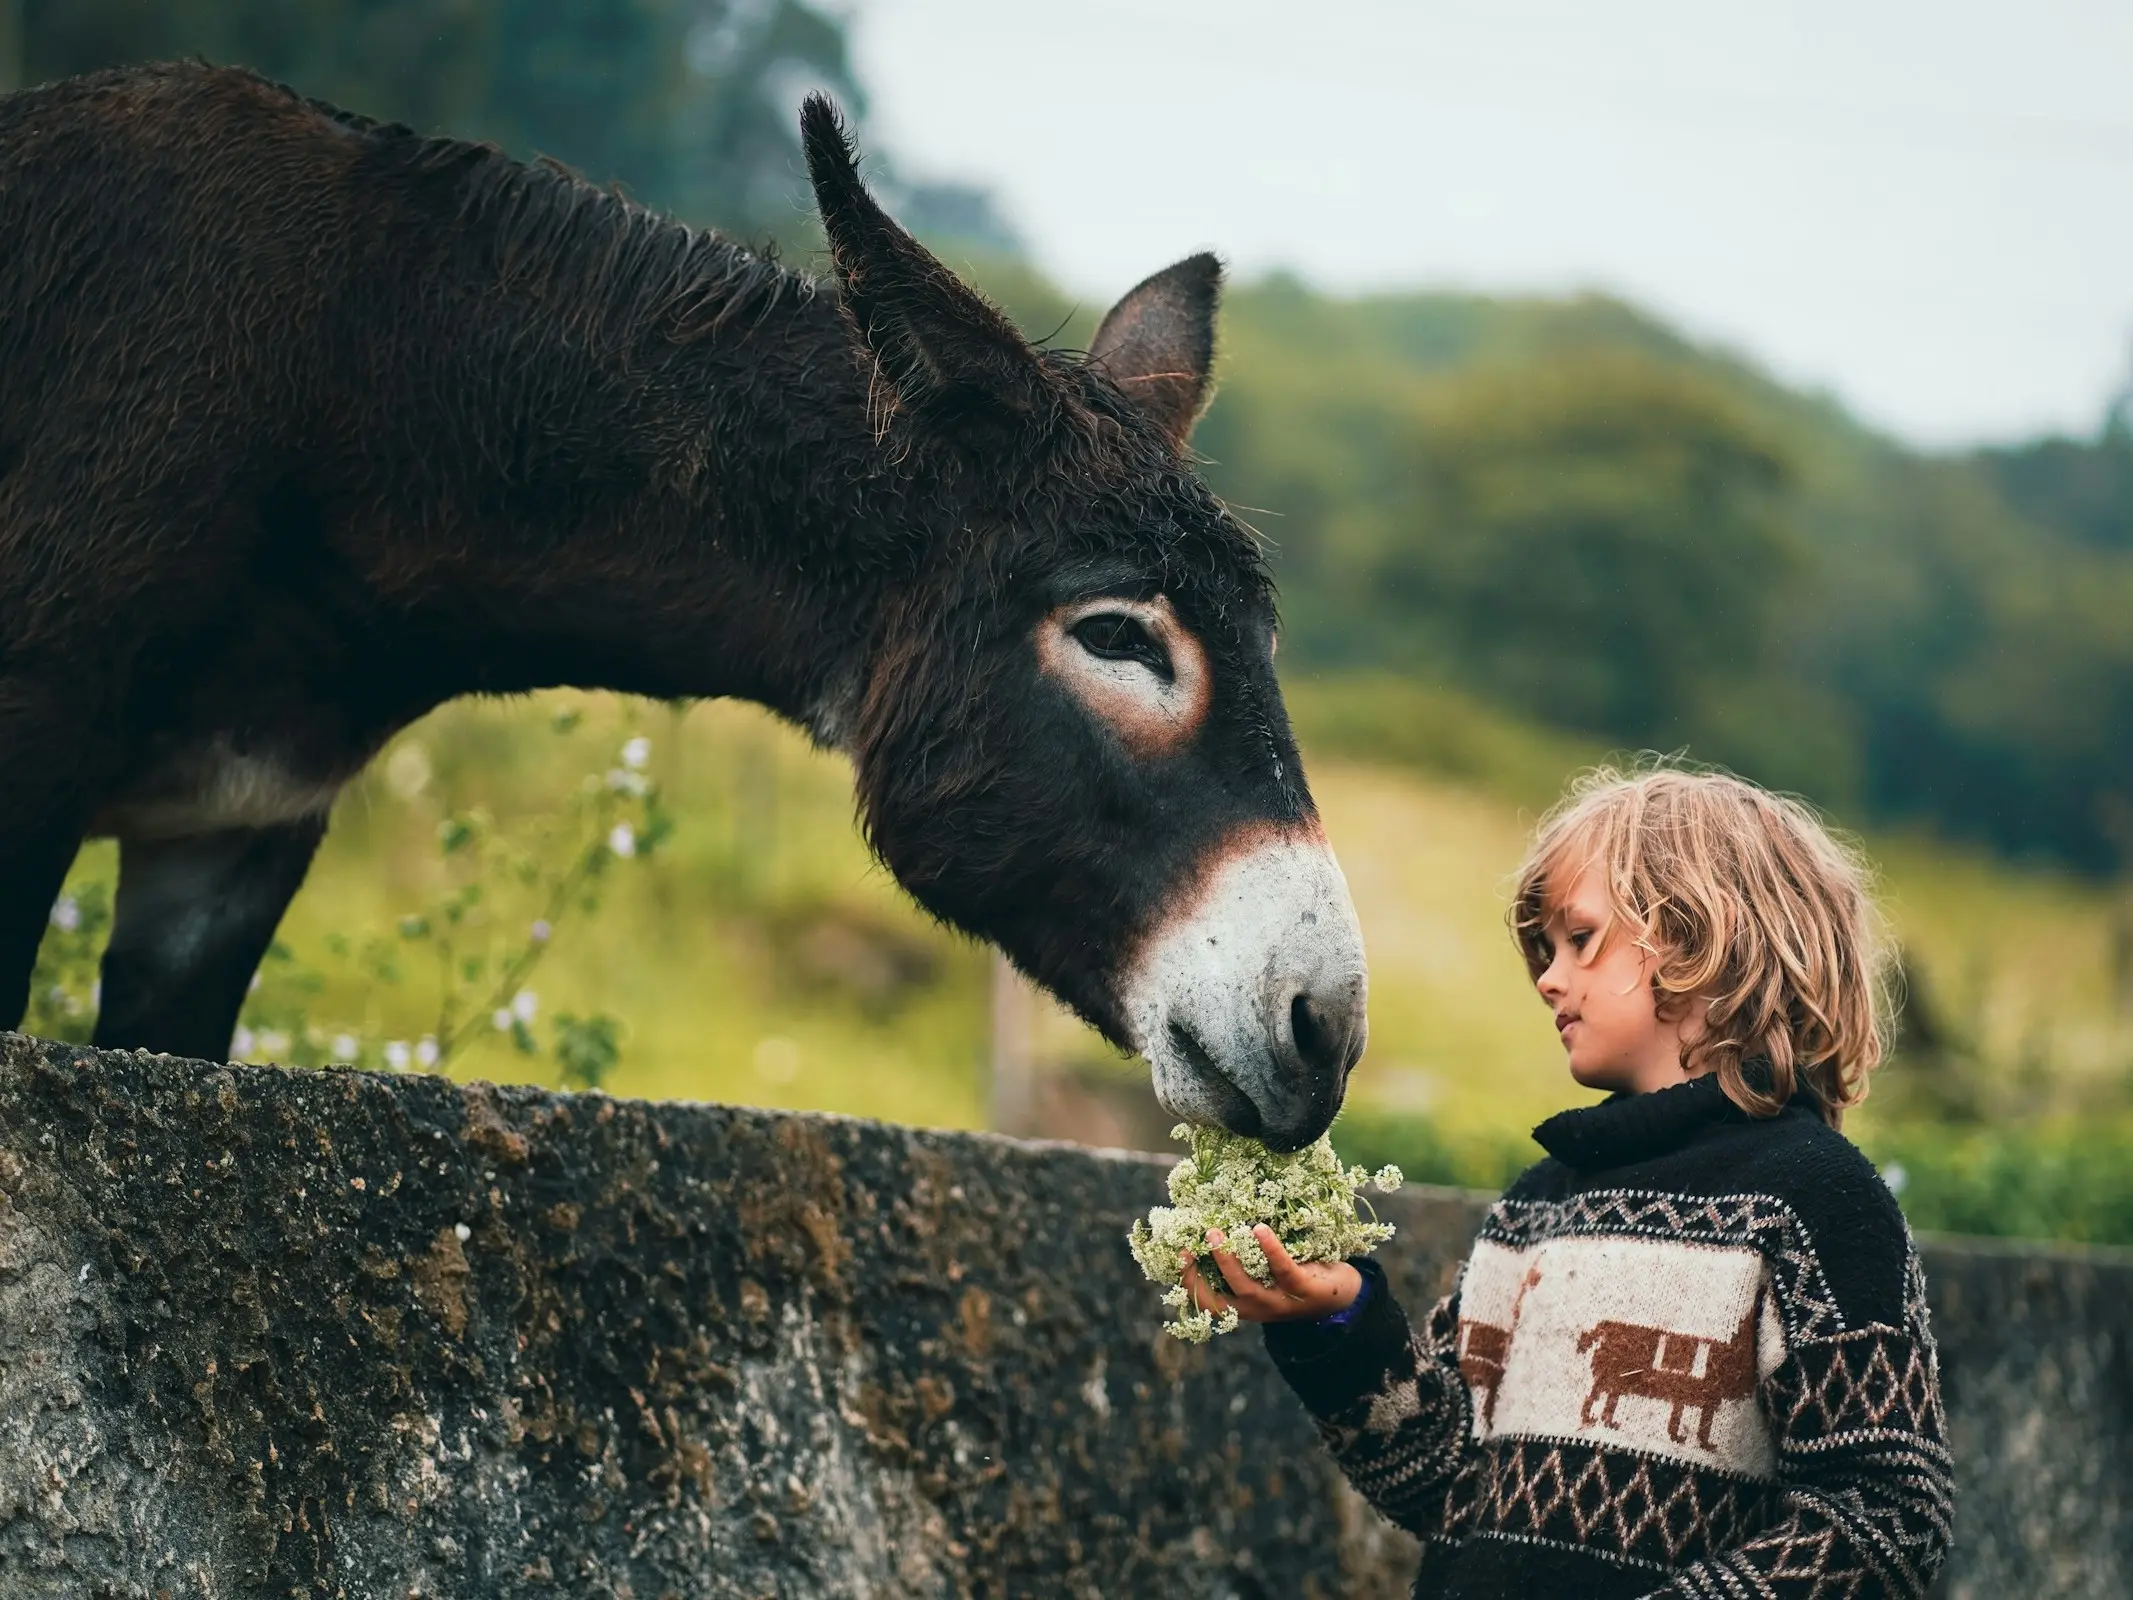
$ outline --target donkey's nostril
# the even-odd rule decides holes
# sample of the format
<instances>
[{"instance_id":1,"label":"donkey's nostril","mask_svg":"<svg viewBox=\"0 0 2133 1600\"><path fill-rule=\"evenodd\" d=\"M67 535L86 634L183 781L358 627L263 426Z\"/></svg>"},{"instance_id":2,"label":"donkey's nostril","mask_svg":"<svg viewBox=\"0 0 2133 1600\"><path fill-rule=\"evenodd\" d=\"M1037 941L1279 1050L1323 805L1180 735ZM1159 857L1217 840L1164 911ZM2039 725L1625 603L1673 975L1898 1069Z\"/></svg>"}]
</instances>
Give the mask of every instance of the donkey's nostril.
<instances>
[{"instance_id":1,"label":"donkey's nostril","mask_svg":"<svg viewBox=\"0 0 2133 1600\"><path fill-rule=\"evenodd\" d=\"M1297 1053L1302 1063L1311 1074L1339 1081L1358 1056L1353 1020L1346 1015L1346 1008L1330 1017L1325 1007L1307 992L1293 998L1290 1007L1291 1033Z\"/></svg>"},{"instance_id":2,"label":"donkey's nostril","mask_svg":"<svg viewBox=\"0 0 2133 1600\"><path fill-rule=\"evenodd\" d=\"M1291 1002L1290 1011L1291 1032L1298 1052L1306 1066L1317 1071L1327 1055L1325 1033L1307 996L1299 993Z\"/></svg>"}]
</instances>

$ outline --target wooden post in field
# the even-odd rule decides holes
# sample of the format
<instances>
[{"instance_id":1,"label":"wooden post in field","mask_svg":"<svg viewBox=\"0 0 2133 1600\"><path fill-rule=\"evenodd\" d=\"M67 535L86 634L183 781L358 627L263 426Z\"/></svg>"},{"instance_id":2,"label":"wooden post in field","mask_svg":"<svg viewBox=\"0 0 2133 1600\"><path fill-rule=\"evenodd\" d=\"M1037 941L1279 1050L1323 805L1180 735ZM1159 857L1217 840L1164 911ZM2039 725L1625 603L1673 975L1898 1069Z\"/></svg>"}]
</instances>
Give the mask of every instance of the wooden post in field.
<instances>
[{"instance_id":1,"label":"wooden post in field","mask_svg":"<svg viewBox=\"0 0 2133 1600\"><path fill-rule=\"evenodd\" d=\"M2122 1016L2133 1016L2133 884L2121 892L2112 909L2110 931L2110 963L2113 997L2116 1008Z\"/></svg>"},{"instance_id":2,"label":"wooden post in field","mask_svg":"<svg viewBox=\"0 0 2133 1600\"><path fill-rule=\"evenodd\" d=\"M1004 955L994 950L991 959L990 1010L990 1120L993 1130L1024 1135L1033 1131L1035 1082L1033 1052L1034 998L1028 986Z\"/></svg>"}]
</instances>

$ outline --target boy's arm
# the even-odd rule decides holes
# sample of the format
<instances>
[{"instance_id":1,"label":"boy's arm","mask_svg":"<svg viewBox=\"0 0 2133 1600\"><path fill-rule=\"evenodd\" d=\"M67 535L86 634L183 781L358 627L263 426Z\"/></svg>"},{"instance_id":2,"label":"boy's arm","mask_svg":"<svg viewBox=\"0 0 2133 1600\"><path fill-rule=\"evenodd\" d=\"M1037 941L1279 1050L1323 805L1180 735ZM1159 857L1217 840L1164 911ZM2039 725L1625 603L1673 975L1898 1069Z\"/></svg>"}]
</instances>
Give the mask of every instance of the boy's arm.
<instances>
[{"instance_id":1,"label":"boy's arm","mask_svg":"<svg viewBox=\"0 0 2133 1600\"><path fill-rule=\"evenodd\" d=\"M1650 1600L1734 1600L1742 1594L1785 1600L1841 1594L1865 1600L1924 1597L1947 1554L1953 1506L1953 1474L1939 1389L1937 1357L1925 1318L1922 1283L1914 1254L1907 1265L1913 1284L1902 1326L1872 1323L1827 1337L1801 1340L1762 1384L1761 1400L1774 1428L1785 1486L1777 1520L1761 1535L1683 1570Z\"/></svg>"},{"instance_id":2,"label":"boy's arm","mask_svg":"<svg viewBox=\"0 0 2133 1600\"><path fill-rule=\"evenodd\" d=\"M1375 1261L1353 1260L1365 1283L1360 1311L1346 1324L1275 1322L1266 1325L1266 1342L1274 1363L1312 1415L1331 1454L1355 1488L1386 1518L1419 1537L1443 1536L1449 1511L1448 1485L1465 1454L1471 1428L1470 1395L1456 1365L1457 1289L1437 1304L1421 1330L1412 1330Z\"/></svg>"}]
</instances>

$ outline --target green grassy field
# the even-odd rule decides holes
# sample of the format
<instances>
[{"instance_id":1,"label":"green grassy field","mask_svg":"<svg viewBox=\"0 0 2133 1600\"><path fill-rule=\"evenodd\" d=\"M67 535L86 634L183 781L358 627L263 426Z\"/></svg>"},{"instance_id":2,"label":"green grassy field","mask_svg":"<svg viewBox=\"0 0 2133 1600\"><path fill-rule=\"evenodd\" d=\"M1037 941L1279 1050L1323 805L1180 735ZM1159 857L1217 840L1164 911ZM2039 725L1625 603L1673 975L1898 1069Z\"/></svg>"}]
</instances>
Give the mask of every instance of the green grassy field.
<instances>
[{"instance_id":1,"label":"green grassy field","mask_svg":"<svg viewBox=\"0 0 2133 1600\"><path fill-rule=\"evenodd\" d=\"M438 828L453 811L485 807L503 835L528 840L611 767L625 739L641 734L675 830L650 858L612 862L598 912L567 908L526 983L537 1018L600 1011L623 1020L622 1058L605 1085L616 1093L825 1109L940 1126L980 1126L986 1114L988 956L913 908L856 837L846 766L749 707L707 703L683 711L578 694L527 702L454 704L405 733L342 799L327 843L283 930L283 941L323 978L308 1004L320 1032L412 1041L433 1028L439 985L426 943L399 946L390 985L324 953L335 935L360 943L436 897L460 865L439 851ZM1450 1147L1513 1152L1533 1122L1579 1097L1501 923L1505 892L1528 825L1572 768L1603 753L1510 723L1461 699L1403 685L1299 684L1291 696L1323 814L1354 891L1372 962L1372 1046L1353 1083L1356 1115L1426 1126ZM1916 987L1960 1045L1991 1117L2047 1124L2121 1111L2133 1052L2133 1021L2111 1001L2113 890L1912 838L1868 840ZM1073 1019L1052 1010L1038 1025L1039 1060L1083 1075L1139 1073ZM451 1068L460 1077L556 1082L553 1056L521 1053L507 1032L485 1027ZM506 883L472 912L470 945L520 946L541 905ZM1868 1141L1919 1121L1903 1059L1854 1125ZM73 886L111 874L109 845L85 850ZM550 731L558 707L583 709L576 732Z\"/></svg>"}]
</instances>

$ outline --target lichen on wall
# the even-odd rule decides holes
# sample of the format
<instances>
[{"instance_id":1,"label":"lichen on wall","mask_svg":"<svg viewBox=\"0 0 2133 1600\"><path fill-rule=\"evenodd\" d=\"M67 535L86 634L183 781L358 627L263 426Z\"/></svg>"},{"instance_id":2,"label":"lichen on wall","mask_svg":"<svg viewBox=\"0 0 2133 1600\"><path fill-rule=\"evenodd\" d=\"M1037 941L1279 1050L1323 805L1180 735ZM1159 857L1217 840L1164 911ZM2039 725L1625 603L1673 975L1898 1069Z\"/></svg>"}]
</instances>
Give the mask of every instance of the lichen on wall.
<instances>
[{"instance_id":1,"label":"lichen on wall","mask_svg":"<svg viewBox=\"0 0 2133 1600\"><path fill-rule=\"evenodd\" d=\"M630 1596L1393 1596L1404 1592L1414 1549L1346 1492L1253 1338L1188 1349L1160 1334L1161 1309L1123 1245L1129 1221L1162 1195L1166 1161L822 1117L460 1086L441 1079L217 1066L0 1038L0 1592L13 1600L100 1596ZM1960 1548L1950 1594L2124 1594L2130 1533L2113 1490L2128 1471L2133 1268L2113 1259L1961 1248L1929 1251L1970 1543ZM1424 1190L1381 1202L1401 1232L1385 1254L1392 1280L1418 1306L1443 1289L1479 1215L1474 1198Z\"/></svg>"},{"instance_id":2,"label":"lichen on wall","mask_svg":"<svg viewBox=\"0 0 2133 1600\"><path fill-rule=\"evenodd\" d=\"M910 1596L1343 1593L1335 1480L1252 1346L1203 1355L1170 1342L1122 1243L1129 1219L1162 1191L1160 1164L836 1119L458 1086L440 1079L221 1067L8 1039L0 1050L1 1215L0 1334L9 1465L0 1466L0 1592L30 1594Z\"/></svg>"}]
</instances>

